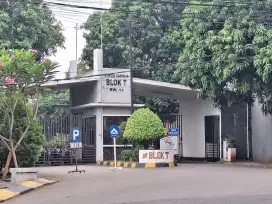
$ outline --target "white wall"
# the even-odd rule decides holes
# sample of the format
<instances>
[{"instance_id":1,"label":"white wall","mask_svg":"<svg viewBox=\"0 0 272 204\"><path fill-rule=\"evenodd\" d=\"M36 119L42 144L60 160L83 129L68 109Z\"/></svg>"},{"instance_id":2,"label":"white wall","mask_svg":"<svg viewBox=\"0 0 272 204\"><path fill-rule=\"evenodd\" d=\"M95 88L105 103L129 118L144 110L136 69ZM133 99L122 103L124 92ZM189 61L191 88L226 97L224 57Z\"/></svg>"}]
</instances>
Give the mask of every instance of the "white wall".
<instances>
[{"instance_id":1,"label":"white wall","mask_svg":"<svg viewBox=\"0 0 272 204\"><path fill-rule=\"evenodd\" d=\"M205 116L215 115L219 115L221 118L221 113L219 109L214 108L212 102L207 100L198 99L196 100L180 100L180 108L182 116L182 127L183 153L183 157L205 158L205 122L204 120ZM220 132L221 135L221 129Z\"/></svg>"},{"instance_id":2,"label":"white wall","mask_svg":"<svg viewBox=\"0 0 272 204\"><path fill-rule=\"evenodd\" d=\"M111 73L102 77L102 102L105 103L130 104L131 102L131 88L130 77L130 73L128 69L118 69L114 68L112 69L108 68L106 69L102 69L102 74Z\"/></svg>"},{"instance_id":3,"label":"white wall","mask_svg":"<svg viewBox=\"0 0 272 204\"><path fill-rule=\"evenodd\" d=\"M131 108L123 107L104 107L103 110L103 115L106 116L130 116L131 114Z\"/></svg>"},{"instance_id":4,"label":"white wall","mask_svg":"<svg viewBox=\"0 0 272 204\"><path fill-rule=\"evenodd\" d=\"M262 113L261 108L261 106L256 102L252 108L252 146L253 160L256 161L264 161L271 162L272 160L272 116L270 115L266 116Z\"/></svg>"}]
</instances>

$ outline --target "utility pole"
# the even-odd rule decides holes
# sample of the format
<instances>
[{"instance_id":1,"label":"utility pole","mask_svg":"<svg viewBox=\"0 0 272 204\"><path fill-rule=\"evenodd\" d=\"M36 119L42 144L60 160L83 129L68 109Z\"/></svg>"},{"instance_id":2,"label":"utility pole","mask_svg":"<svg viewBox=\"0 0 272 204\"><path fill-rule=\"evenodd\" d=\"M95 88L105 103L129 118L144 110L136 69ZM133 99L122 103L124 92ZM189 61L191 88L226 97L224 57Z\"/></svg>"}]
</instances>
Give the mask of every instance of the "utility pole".
<instances>
[{"instance_id":1,"label":"utility pole","mask_svg":"<svg viewBox=\"0 0 272 204\"><path fill-rule=\"evenodd\" d=\"M77 22L75 27L76 33L76 63L78 59L78 24Z\"/></svg>"},{"instance_id":2,"label":"utility pole","mask_svg":"<svg viewBox=\"0 0 272 204\"><path fill-rule=\"evenodd\" d=\"M132 64L133 66L132 62L133 64L132 59L132 23L133 22L129 21L129 50L130 66L130 76L131 92L131 114L133 114L134 110L133 95L134 95L133 88L133 73L132 66L133 68Z\"/></svg>"},{"instance_id":3,"label":"utility pole","mask_svg":"<svg viewBox=\"0 0 272 204\"><path fill-rule=\"evenodd\" d=\"M101 30L101 34L100 32L101 36L101 48L103 51L103 13L101 10L100 14L100 18ZM102 0L100 0L100 5L102 9Z\"/></svg>"}]
</instances>

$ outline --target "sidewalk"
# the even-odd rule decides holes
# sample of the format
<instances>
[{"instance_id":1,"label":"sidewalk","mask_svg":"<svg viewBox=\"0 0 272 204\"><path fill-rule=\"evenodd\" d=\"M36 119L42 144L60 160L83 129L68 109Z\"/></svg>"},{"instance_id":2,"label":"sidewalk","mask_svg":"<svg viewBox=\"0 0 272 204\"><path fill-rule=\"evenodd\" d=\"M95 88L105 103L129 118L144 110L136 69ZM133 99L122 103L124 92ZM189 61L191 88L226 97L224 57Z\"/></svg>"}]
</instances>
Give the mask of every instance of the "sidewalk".
<instances>
[{"instance_id":1,"label":"sidewalk","mask_svg":"<svg viewBox=\"0 0 272 204\"><path fill-rule=\"evenodd\" d=\"M248 161L250 162L244 161L246 162L240 161L236 161L238 162L223 162L224 165L240 166L248 167L261 168L272 168L272 164L265 163L261 162L254 162Z\"/></svg>"},{"instance_id":2,"label":"sidewalk","mask_svg":"<svg viewBox=\"0 0 272 204\"><path fill-rule=\"evenodd\" d=\"M6 183L5 183L1 181L0 182L0 189L4 189L8 187L7 186Z\"/></svg>"},{"instance_id":3,"label":"sidewalk","mask_svg":"<svg viewBox=\"0 0 272 204\"><path fill-rule=\"evenodd\" d=\"M43 187L57 183L57 181L48 180L43 178L41 178L34 180L30 181L26 181L19 183L16 185L9 185L9 187L7 188L0 188L0 203L11 199L16 197L27 193Z\"/></svg>"}]
</instances>

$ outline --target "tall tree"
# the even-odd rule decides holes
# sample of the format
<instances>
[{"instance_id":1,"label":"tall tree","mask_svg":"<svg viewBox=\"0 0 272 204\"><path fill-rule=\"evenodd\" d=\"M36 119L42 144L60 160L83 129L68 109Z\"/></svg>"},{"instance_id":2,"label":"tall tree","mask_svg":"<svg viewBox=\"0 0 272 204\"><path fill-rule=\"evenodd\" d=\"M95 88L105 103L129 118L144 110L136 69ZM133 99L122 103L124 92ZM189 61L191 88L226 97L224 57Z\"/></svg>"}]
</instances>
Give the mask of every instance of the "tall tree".
<instances>
[{"instance_id":1,"label":"tall tree","mask_svg":"<svg viewBox=\"0 0 272 204\"><path fill-rule=\"evenodd\" d=\"M0 140L12 154L15 167L18 168L18 164L16 155L16 151L28 135L28 131L35 122L38 110L41 90L42 90L41 85L52 79L54 72L59 65L44 58L41 62L36 62L36 51L32 50L31 51L21 50L2 50L0 54L0 106L4 113L2 113L4 118L8 120L8 127L7 134L3 135L0 135ZM19 136L16 134L17 141L15 141L15 134L14 129L16 120L15 119L15 112L17 107L22 104L23 103L24 110L27 119L27 123Z\"/></svg>"},{"instance_id":2,"label":"tall tree","mask_svg":"<svg viewBox=\"0 0 272 204\"><path fill-rule=\"evenodd\" d=\"M272 113L271 87L272 83L272 60L271 56L272 50L272 30L265 14L269 14L271 6L271 1L266 0L262 1L254 0L247 2L243 0L239 0L234 2L230 1L213 0L208 3L211 6L204 6L208 2L199 1L194 4L187 7L183 13L186 17L181 22L181 29L172 33L172 40L184 45L184 48L180 55L179 62L179 68L176 75L182 79L181 83L200 90L203 98L209 97L214 100L216 105L221 106L236 104L245 102L251 104L257 97L262 104L264 113Z\"/></svg>"},{"instance_id":3,"label":"tall tree","mask_svg":"<svg viewBox=\"0 0 272 204\"><path fill-rule=\"evenodd\" d=\"M102 36L104 56L104 67L117 68L122 68L129 67L129 24L131 23L132 30L133 64L133 73L134 77L139 77L169 82L173 82L172 76L173 76L181 47L169 41L169 34L171 29L179 24L180 14L184 7L180 4L161 4L149 2L141 0L137 1L113 0L112 10L107 12L103 13L103 23ZM87 31L84 36L87 43L83 51L82 60L91 70L93 66L92 55L94 49L100 48L101 42L101 13L95 13L90 16L84 27ZM163 100L157 99L158 104L164 103L168 103L168 108L174 105L173 101L169 100ZM149 107L159 113L160 110L148 103ZM145 98L144 101L146 102L150 100ZM173 0L169 2L178 2Z\"/></svg>"},{"instance_id":4,"label":"tall tree","mask_svg":"<svg viewBox=\"0 0 272 204\"><path fill-rule=\"evenodd\" d=\"M32 48L38 50L40 55L50 55L56 52L58 46L63 46L64 41L64 37L62 34L62 27L60 23L54 17L52 12L42 0L0 0L0 49L6 48L7 49L28 49Z\"/></svg>"}]
</instances>

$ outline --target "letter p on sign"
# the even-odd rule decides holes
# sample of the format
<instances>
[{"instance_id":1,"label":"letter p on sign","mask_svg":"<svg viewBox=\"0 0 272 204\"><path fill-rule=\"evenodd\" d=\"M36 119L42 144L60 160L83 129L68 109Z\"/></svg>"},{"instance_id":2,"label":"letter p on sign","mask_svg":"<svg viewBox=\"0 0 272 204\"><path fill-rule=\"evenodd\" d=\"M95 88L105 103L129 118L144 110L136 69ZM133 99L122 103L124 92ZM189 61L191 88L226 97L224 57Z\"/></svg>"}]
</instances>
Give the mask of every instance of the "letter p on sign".
<instances>
[{"instance_id":1,"label":"letter p on sign","mask_svg":"<svg viewBox=\"0 0 272 204\"><path fill-rule=\"evenodd\" d=\"M73 128L72 131L72 142L80 142L81 141L80 134L80 129L78 128Z\"/></svg>"}]
</instances>

